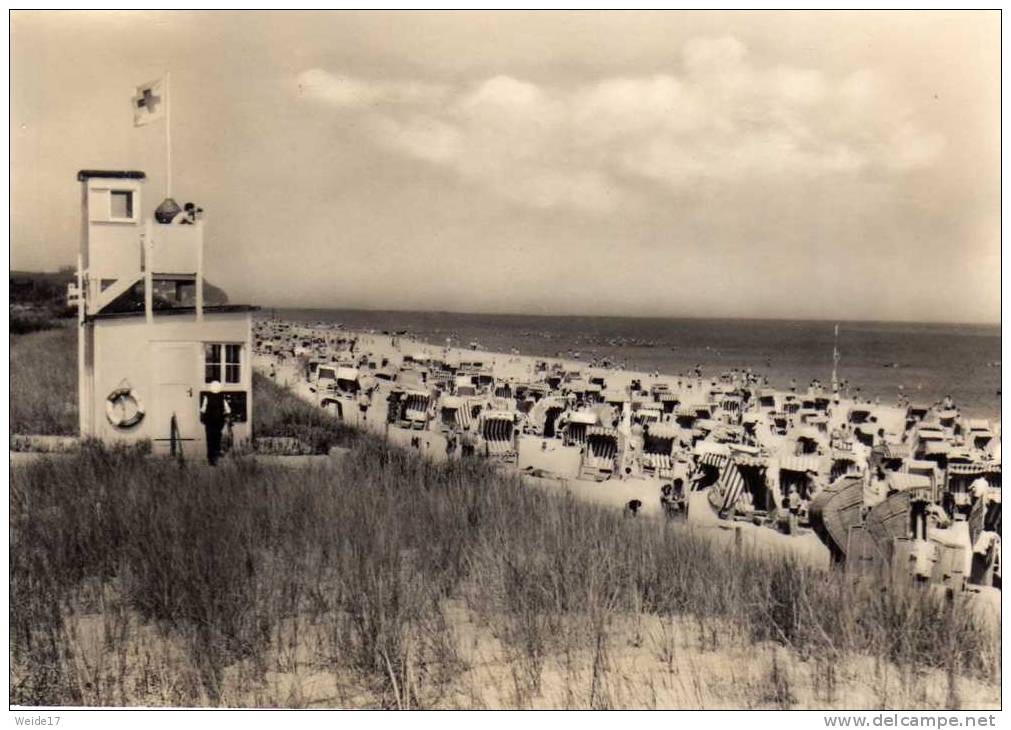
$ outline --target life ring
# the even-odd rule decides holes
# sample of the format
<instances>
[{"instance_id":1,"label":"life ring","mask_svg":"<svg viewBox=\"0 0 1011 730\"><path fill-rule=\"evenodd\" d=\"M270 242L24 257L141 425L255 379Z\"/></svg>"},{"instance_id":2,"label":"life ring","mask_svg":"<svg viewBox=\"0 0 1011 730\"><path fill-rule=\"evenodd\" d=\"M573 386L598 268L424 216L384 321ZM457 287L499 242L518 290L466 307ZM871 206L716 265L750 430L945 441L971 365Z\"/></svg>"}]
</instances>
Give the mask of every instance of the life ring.
<instances>
[{"instance_id":1,"label":"life ring","mask_svg":"<svg viewBox=\"0 0 1011 730\"><path fill-rule=\"evenodd\" d=\"M112 425L118 428L129 428L138 424L144 417L145 413L141 399L131 388L118 388L108 395L106 401L106 412L107 418Z\"/></svg>"}]
</instances>

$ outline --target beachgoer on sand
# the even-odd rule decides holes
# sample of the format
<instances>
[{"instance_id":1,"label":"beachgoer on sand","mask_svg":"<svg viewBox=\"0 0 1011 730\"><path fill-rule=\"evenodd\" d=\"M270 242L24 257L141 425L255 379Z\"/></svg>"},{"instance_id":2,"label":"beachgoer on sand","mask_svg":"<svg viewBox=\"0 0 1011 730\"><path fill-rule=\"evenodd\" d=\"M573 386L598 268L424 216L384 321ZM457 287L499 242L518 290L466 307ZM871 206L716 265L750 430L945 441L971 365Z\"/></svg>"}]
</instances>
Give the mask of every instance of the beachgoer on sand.
<instances>
[{"instance_id":1,"label":"beachgoer on sand","mask_svg":"<svg viewBox=\"0 0 1011 730\"><path fill-rule=\"evenodd\" d=\"M755 509L753 496L749 490L744 490L736 505L736 511L747 517L751 517L754 513Z\"/></svg>"},{"instance_id":2,"label":"beachgoer on sand","mask_svg":"<svg viewBox=\"0 0 1011 730\"><path fill-rule=\"evenodd\" d=\"M790 533L796 530L799 517L801 503L801 499L796 486L791 484L787 498L787 505L790 517Z\"/></svg>"},{"instance_id":3,"label":"beachgoer on sand","mask_svg":"<svg viewBox=\"0 0 1011 730\"><path fill-rule=\"evenodd\" d=\"M461 454L464 457L473 456L475 452L475 441L474 437L469 430L464 430L460 436Z\"/></svg>"},{"instance_id":4,"label":"beachgoer on sand","mask_svg":"<svg viewBox=\"0 0 1011 730\"><path fill-rule=\"evenodd\" d=\"M973 501L980 500L984 500L989 492L989 483L983 476L979 476L970 485L969 490L972 497Z\"/></svg>"},{"instance_id":5,"label":"beachgoer on sand","mask_svg":"<svg viewBox=\"0 0 1011 730\"><path fill-rule=\"evenodd\" d=\"M669 517L673 516L675 511L675 502L673 492L673 487L669 484L664 484L661 489L661 496L660 498L661 506L665 514Z\"/></svg>"}]
</instances>

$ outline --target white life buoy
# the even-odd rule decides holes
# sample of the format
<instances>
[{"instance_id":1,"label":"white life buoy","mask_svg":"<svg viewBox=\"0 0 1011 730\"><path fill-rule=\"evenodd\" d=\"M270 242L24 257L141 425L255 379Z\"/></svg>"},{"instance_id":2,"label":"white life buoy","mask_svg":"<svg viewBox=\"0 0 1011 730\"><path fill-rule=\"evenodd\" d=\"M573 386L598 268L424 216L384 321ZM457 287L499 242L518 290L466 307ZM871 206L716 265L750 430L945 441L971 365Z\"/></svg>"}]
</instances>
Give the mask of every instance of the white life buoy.
<instances>
[{"instance_id":1,"label":"white life buoy","mask_svg":"<svg viewBox=\"0 0 1011 730\"><path fill-rule=\"evenodd\" d=\"M144 417L145 413L141 399L132 389L127 387L114 390L106 398L106 412L107 418L112 425L118 428L129 428L138 424Z\"/></svg>"}]
</instances>

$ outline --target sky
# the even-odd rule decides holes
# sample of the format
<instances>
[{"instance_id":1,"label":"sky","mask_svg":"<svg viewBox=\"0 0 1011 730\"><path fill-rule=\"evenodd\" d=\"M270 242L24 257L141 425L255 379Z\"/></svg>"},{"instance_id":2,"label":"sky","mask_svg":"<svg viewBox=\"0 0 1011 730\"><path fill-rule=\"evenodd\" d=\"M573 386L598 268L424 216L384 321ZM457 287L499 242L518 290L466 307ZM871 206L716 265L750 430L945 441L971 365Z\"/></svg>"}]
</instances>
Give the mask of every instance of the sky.
<instances>
[{"instance_id":1,"label":"sky","mask_svg":"<svg viewBox=\"0 0 1011 730\"><path fill-rule=\"evenodd\" d=\"M996 322L1000 320L1000 12L13 12L11 26L11 269L50 270L75 262L80 232L79 168L145 170L144 207L149 211L165 197L166 131L163 121L135 129L130 105L136 86L170 73L173 198L205 208L207 276L236 302L286 306L560 314Z\"/></svg>"}]
</instances>

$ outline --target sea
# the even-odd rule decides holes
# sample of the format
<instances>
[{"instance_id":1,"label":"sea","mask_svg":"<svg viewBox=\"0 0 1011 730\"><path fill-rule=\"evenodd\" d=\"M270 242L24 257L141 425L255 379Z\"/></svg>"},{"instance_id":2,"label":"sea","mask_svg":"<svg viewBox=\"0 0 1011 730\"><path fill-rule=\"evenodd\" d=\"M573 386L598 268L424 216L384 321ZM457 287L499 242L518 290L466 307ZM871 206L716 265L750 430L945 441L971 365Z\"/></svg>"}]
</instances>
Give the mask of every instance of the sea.
<instances>
[{"instance_id":1,"label":"sea","mask_svg":"<svg viewBox=\"0 0 1011 730\"><path fill-rule=\"evenodd\" d=\"M700 369L706 377L734 369L749 369L768 378L770 385L786 389L794 380L801 391L814 379L830 384L834 345L839 350L838 378L845 381L850 395L893 406L903 394L911 402L929 405L950 395L966 416L999 420L1001 395L1001 341L999 325L877 322L845 322L773 320L548 316L322 309L264 310L263 315L304 322L338 323L349 329L399 332L427 343L477 349L534 356L608 362L632 370L677 375Z\"/></svg>"}]
</instances>

